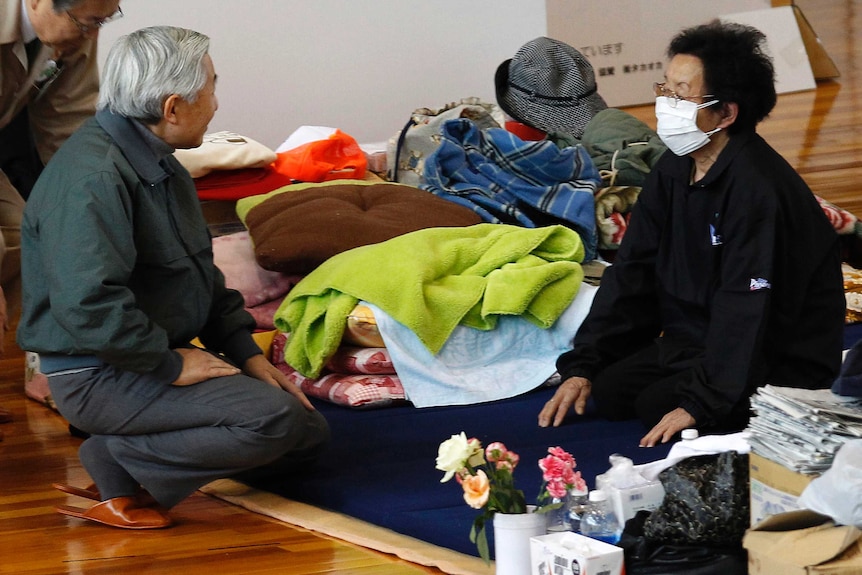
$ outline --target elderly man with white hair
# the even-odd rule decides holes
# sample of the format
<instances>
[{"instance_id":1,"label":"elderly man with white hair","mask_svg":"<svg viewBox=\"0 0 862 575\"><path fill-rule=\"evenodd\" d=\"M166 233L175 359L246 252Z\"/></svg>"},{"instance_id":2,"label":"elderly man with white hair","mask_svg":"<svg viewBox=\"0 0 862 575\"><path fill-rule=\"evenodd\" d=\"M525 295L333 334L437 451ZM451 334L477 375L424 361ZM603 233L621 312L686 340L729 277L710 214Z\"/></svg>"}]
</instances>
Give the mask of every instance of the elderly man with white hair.
<instances>
[{"instance_id":1,"label":"elderly man with white hair","mask_svg":"<svg viewBox=\"0 0 862 575\"><path fill-rule=\"evenodd\" d=\"M167 510L201 486L218 478L242 474L291 473L310 463L329 440L329 427L304 394L267 360L251 336L255 324L238 292L225 288L223 274L214 266L211 242L190 175L173 156L174 149L199 146L218 105L215 93L216 76L206 36L190 30L163 26L142 29L118 39L107 58L97 115L73 135L46 166L27 203L22 226L22 273L25 290L17 340L22 347L37 352L59 411L77 428L89 434L78 455L95 484L86 488L55 483L59 490L99 502L87 509L61 505L60 513L117 527L136 529L169 527ZM190 344L197 337L203 347Z\"/></svg>"}]
</instances>

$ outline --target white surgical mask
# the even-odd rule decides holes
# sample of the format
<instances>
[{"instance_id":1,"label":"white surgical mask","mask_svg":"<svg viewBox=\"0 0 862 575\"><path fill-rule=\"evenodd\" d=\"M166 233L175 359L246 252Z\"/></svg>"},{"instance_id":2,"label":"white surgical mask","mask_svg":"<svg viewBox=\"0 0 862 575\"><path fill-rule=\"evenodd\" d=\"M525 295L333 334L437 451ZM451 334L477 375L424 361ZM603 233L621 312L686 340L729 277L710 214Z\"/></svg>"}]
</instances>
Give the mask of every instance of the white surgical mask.
<instances>
[{"instance_id":1,"label":"white surgical mask","mask_svg":"<svg viewBox=\"0 0 862 575\"><path fill-rule=\"evenodd\" d=\"M683 156L703 147L710 141L710 136L718 132L720 128L705 133L697 126L696 121L698 110L714 104L719 100L714 100L700 104L686 100L676 99L674 107L670 102L671 97L659 96L656 100L657 134L672 152L679 156Z\"/></svg>"}]
</instances>

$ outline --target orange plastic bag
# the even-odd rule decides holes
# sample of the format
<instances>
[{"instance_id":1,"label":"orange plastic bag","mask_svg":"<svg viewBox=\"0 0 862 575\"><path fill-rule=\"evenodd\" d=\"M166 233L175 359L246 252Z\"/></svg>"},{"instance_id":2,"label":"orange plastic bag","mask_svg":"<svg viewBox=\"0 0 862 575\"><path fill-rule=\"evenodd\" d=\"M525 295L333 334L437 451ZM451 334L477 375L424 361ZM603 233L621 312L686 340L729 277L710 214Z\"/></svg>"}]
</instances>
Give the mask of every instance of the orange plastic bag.
<instances>
[{"instance_id":1,"label":"orange plastic bag","mask_svg":"<svg viewBox=\"0 0 862 575\"><path fill-rule=\"evenodd\" d=\"M300 182L320 182L341 179L364 179L367 166L367 159L354 138L337 129L329 138L306 143L296 148L277 154L277 158L273 165L278 172Z\"/></svg>"}]
</instances>

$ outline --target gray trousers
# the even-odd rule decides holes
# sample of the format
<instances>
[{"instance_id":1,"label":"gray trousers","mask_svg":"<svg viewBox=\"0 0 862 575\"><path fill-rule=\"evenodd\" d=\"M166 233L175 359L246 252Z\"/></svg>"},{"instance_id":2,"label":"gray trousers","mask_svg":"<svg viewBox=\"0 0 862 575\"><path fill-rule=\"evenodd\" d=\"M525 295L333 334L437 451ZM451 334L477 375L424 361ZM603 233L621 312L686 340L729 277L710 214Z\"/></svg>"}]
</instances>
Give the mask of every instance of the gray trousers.
<instances>
[{"instance_id":1,"label":"gray trousers","mask_svg":"<svg viewBox=\"0 0 862 575\"><path fill-rule=\"evenodd\" d=\"M298 472L311 463L328 442L330 434L328 424L318 412L306 410L291 394L245 375L216 378L195 385L180 387L165 384L146 374L138 374L107 366L77 373L49 376L50 391L60 412L73 426L92 435L80 446L79 455L82 463L100 491L103 500L135 494L142 486L163 506L170 508L202 486L212 481L250 471L278 473Z\"/></svg>"}]
</instances>

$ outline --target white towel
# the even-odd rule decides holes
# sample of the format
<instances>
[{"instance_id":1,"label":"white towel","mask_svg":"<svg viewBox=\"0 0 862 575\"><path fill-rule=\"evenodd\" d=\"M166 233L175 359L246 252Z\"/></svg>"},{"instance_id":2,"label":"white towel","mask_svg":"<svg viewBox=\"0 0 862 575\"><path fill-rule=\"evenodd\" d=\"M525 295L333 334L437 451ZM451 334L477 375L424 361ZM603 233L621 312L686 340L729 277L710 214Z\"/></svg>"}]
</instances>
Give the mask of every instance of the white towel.
<instances>
[{"instance_id":1,"label":"white towel","mask_svg":"<svg viewBox=\"0 0 862 575\"><path fill-rule=\"evenodd\" d=\"M472 404L514 397L538 387L556 372L555 362L558 356L571 348L572 339L588 312L597 288L584 282L574 300L550 329L542 329L518 316L501 316L495 329L488 332L458 325L436 357L432 355L411 331L376 306L367 304L373 311L381 335L391 356L394 368L401 381L408 399L417 407Z\"/></svg>"}]
</instances>

